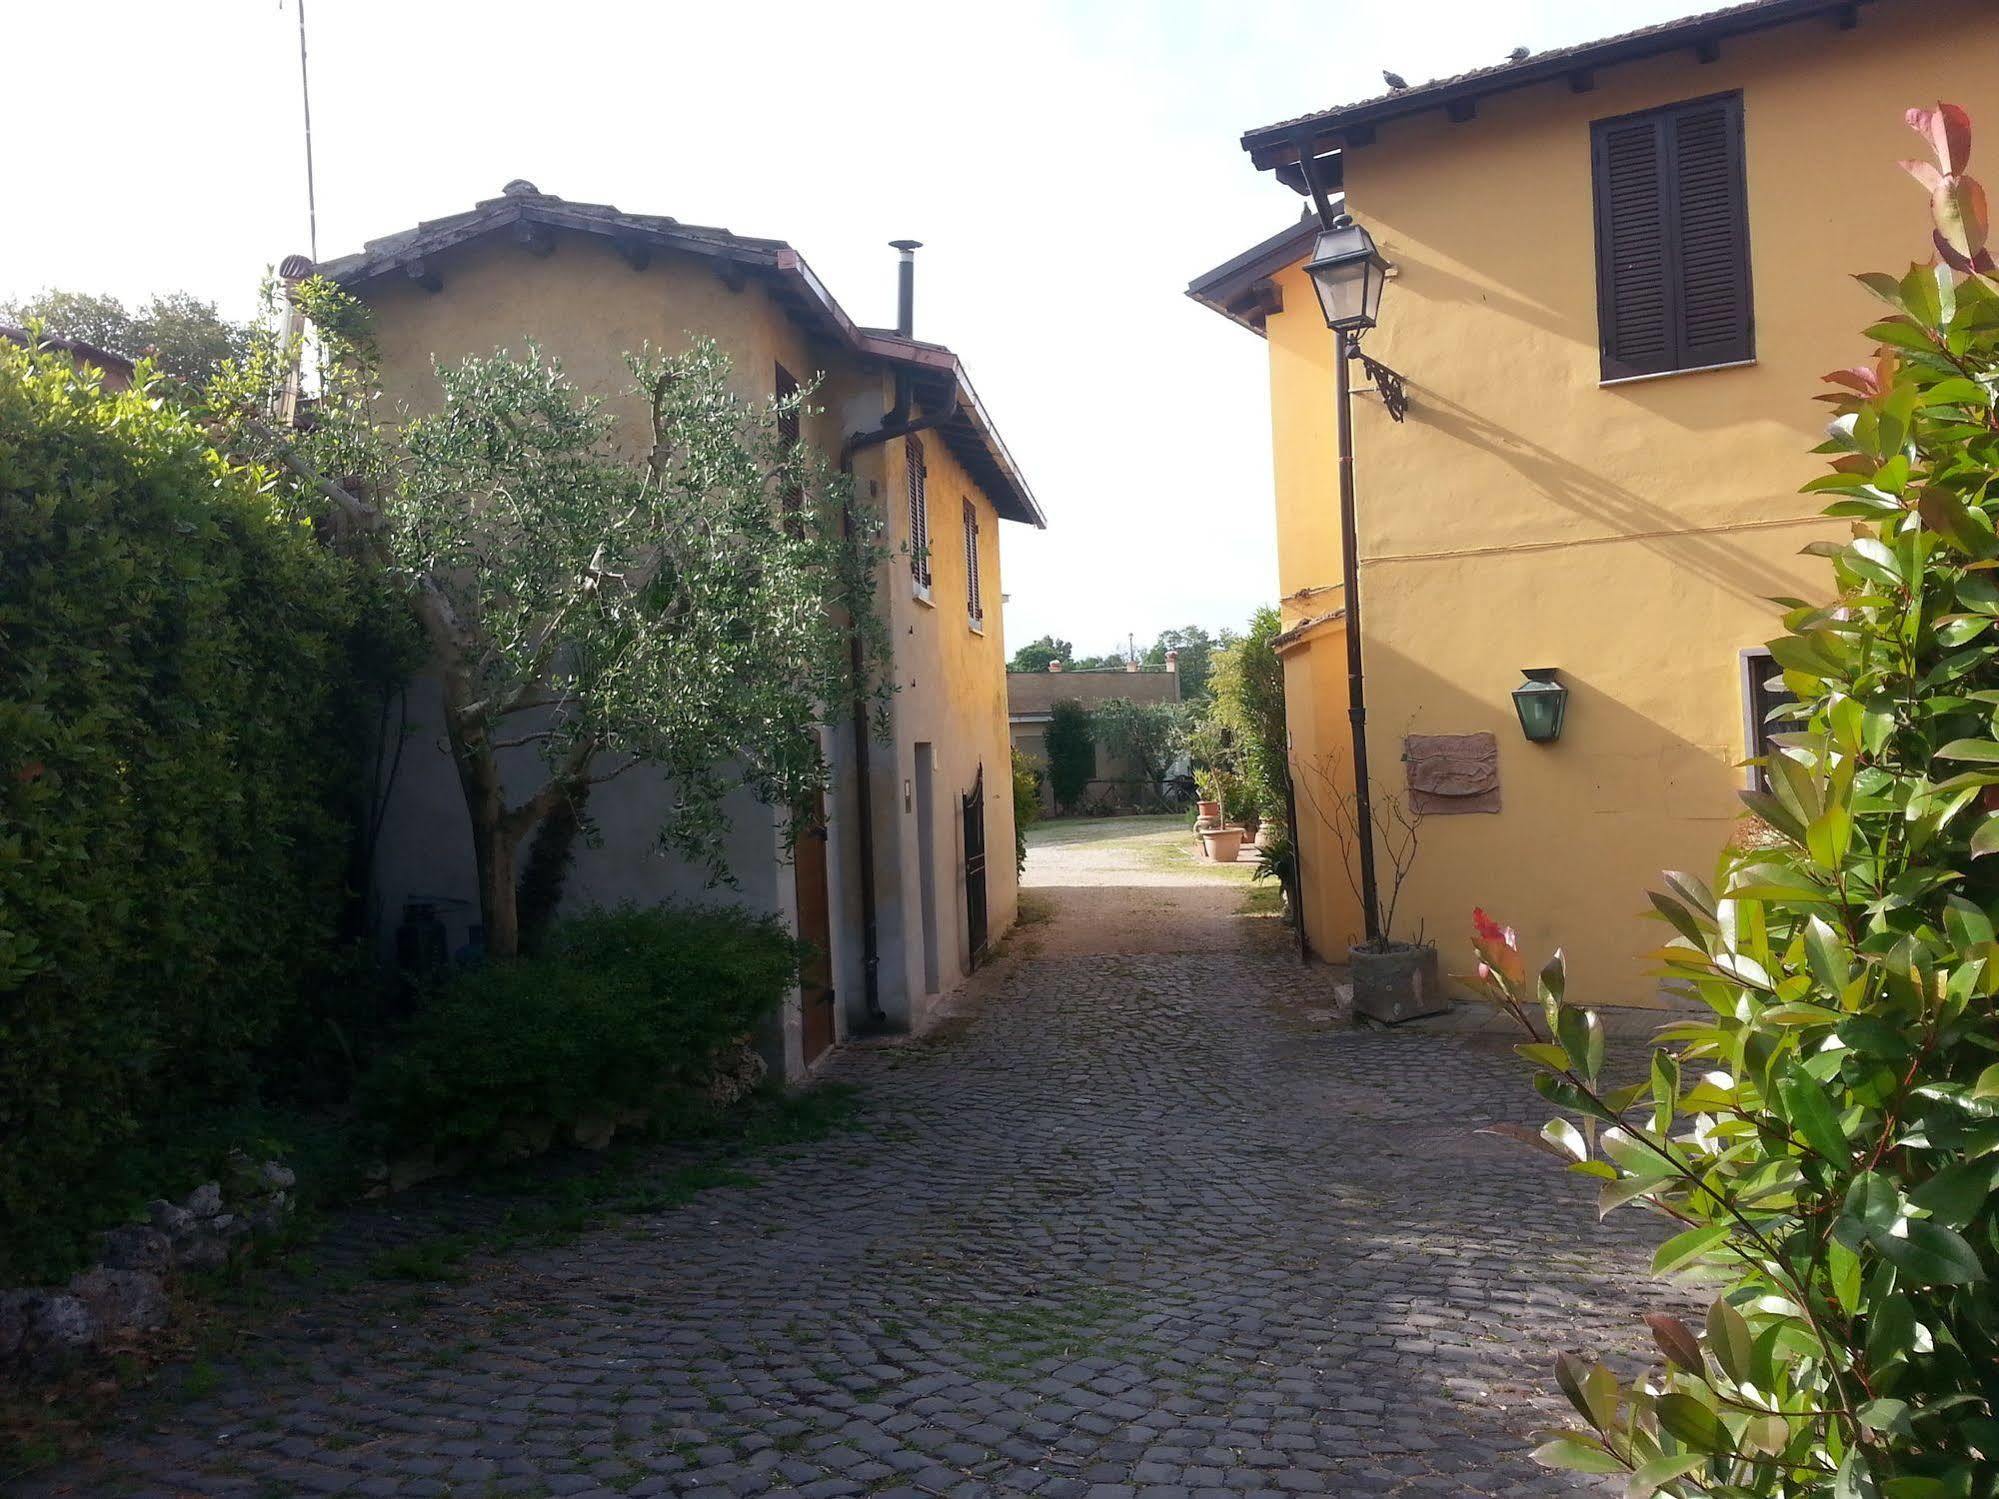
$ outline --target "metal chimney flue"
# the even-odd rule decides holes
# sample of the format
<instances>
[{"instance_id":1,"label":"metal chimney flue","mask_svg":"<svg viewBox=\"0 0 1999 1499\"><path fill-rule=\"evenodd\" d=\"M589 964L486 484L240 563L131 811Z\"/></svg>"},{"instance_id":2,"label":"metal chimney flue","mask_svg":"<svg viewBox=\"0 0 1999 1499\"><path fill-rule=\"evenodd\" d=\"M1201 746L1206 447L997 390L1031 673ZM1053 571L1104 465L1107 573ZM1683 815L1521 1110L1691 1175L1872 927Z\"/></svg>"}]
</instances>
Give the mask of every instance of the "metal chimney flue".
<instances>
[{"instance_id":1,"label":"metal chimney flue","mask_svg":"<svg viewBox=\"0 0 1999 1499\"><path fill-rule=\"evenodd\" d=\"M898 335L906 338L913 337L914 273L914 252L923 246L921 242L910 238L889 242L899 252L897 317L896 328Z\"/></svg>"}]
</instances>

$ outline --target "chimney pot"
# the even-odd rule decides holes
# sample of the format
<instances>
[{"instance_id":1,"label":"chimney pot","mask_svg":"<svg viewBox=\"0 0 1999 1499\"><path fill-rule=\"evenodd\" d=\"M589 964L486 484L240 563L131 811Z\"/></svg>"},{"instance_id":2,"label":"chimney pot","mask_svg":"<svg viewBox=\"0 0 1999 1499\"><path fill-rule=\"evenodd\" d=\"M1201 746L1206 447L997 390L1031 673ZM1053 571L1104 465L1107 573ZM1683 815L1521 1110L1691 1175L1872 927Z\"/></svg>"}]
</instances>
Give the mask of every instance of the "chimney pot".
<instances>
[{"instance_id":1,"label":"chimney pot","mask_svg":"<svg viewBox=\"0 0 1999 1499\"><path fill-rule=\"evenodd\" d=\"M913 336L914 253L923 243L912 239L900 239L889 243L899 252L898 273L898 296L896 333L907 339Z\"/></svg>"},{"instance_id":2,"label":"chimney pot","mask_svg":"<svg viewBox=\"0 0 1999 1499\"><path fill-rule=\"evenodd\" d=\"M1060 674L1064 669L1062 661L1058 659L1049 661L1047 669L1051 674Z\"/></svg>"},{"instance_id":3,"label":"chimney pot","mask_svg":"<svg viewBox=\"0 0 1999 1499\"><path fill-rule=\"evenodd\" d=\"M1136 673L1140 671L1140 663L1135 659L1128 659L1125 664L1125 671L1128 673Z\"/></svg>"},{"instance_id":4,"label":"chimney pot","mask_svg":"<svg viewBox=\"0 0 1999 1499\"><path fill-rule=\"evenodd\" d=\"M1178 658L1179 654L1177 650L1168 650L1165 656L1166 669L1171 672L1178 672Z\"/></svg>"}]
</instances>

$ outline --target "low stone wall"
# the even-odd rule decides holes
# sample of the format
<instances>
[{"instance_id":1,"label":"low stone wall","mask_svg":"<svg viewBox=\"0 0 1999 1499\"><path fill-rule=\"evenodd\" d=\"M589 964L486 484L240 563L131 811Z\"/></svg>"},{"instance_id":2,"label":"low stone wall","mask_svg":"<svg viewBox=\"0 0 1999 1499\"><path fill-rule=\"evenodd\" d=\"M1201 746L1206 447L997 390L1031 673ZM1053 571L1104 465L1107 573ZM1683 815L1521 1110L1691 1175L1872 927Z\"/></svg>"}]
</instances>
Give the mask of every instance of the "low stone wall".
<instances>
[{"instance_id":1,"label":"low stone wall","mask_svg":"<svg viewBox=\"0 0 1999 1499\"><path fill-rule=\"evenodd\" d=\"M163 1199L147 1204L148 1222L122 1225L103 1233L99 1261L60 1288L38 1287L0 1291L0 1361L45 1370L74 1355L115 1345L136 1334L160 1328L168 1316L168 1289L177 1275L221 1269L253 1240L280 1232L292 1212L295 1173L278 1161L255 1162L240 1152L231 1152L225 1182L205 1182L178 1204Z\"/></svg>"}]
</instances>

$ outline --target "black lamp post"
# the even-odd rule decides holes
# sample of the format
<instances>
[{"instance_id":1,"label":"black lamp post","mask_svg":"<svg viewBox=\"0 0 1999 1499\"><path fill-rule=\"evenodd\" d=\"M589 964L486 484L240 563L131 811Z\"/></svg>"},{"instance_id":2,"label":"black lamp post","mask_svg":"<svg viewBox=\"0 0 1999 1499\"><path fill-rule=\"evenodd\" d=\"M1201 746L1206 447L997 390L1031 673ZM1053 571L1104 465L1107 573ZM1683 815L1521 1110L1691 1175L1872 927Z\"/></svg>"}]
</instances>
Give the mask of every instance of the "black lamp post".
<instances>
[{"instance_id":1,"label":"black lamp post","mask_svg":"<svg viewBox=\"0 0 1999 1499\"><path fill-rule=\"evenodd\" d=\"M1376 324L1388 266L1367 230L1342 213L1318 235L1313 256L1305 268L1318 296L1323 314L1339 342L1335 360L1342 574L1349 691L1349 713L1355 781L1355 815L1365 936L1371 946L1382 939L1368 756L1357 549L1350 361L1361 361L1392 418L1400 422L1408 405L1400 377L1360 352L1359 336Z\"/></svg>"}]
</instances>

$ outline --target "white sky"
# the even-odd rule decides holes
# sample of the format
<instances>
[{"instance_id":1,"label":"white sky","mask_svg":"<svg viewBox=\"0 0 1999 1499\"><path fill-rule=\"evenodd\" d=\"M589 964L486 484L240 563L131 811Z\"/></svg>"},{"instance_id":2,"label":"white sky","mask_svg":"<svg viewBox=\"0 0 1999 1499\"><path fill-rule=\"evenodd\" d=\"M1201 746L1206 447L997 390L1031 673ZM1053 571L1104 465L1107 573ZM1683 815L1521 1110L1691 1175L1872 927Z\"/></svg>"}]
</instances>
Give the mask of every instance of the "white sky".
<instances>
[{"instance_id":1,"label":"white sky","mask_svg":"<svg viewBox=\"0 0 1999 1499\"><path fill-rule=\"evenodd\" d=\"M1008 525L1002 535L1008 649L1049 631L1093 655L1175 625L1236 626L1276 592L1263 342L1183 297L1187 280L1296 218L1300 200L1251 166L1235 142L1244 129L1378 92L1384 65L1415 81L1708 8L1715 0L1025 0L996 5L880 0L309 0L321 255L464 208L522 175L550 193L790 240L860 322L893 323L893 237L918 237L917 333L956 348L1051 521L1046 534ZM0 28L15 139L0 237L0 297L54 285L139 299L156 290L189 289L247 314L263 268L306 243L294 0L4 0Z\"/></svg>"}]
</instances>

